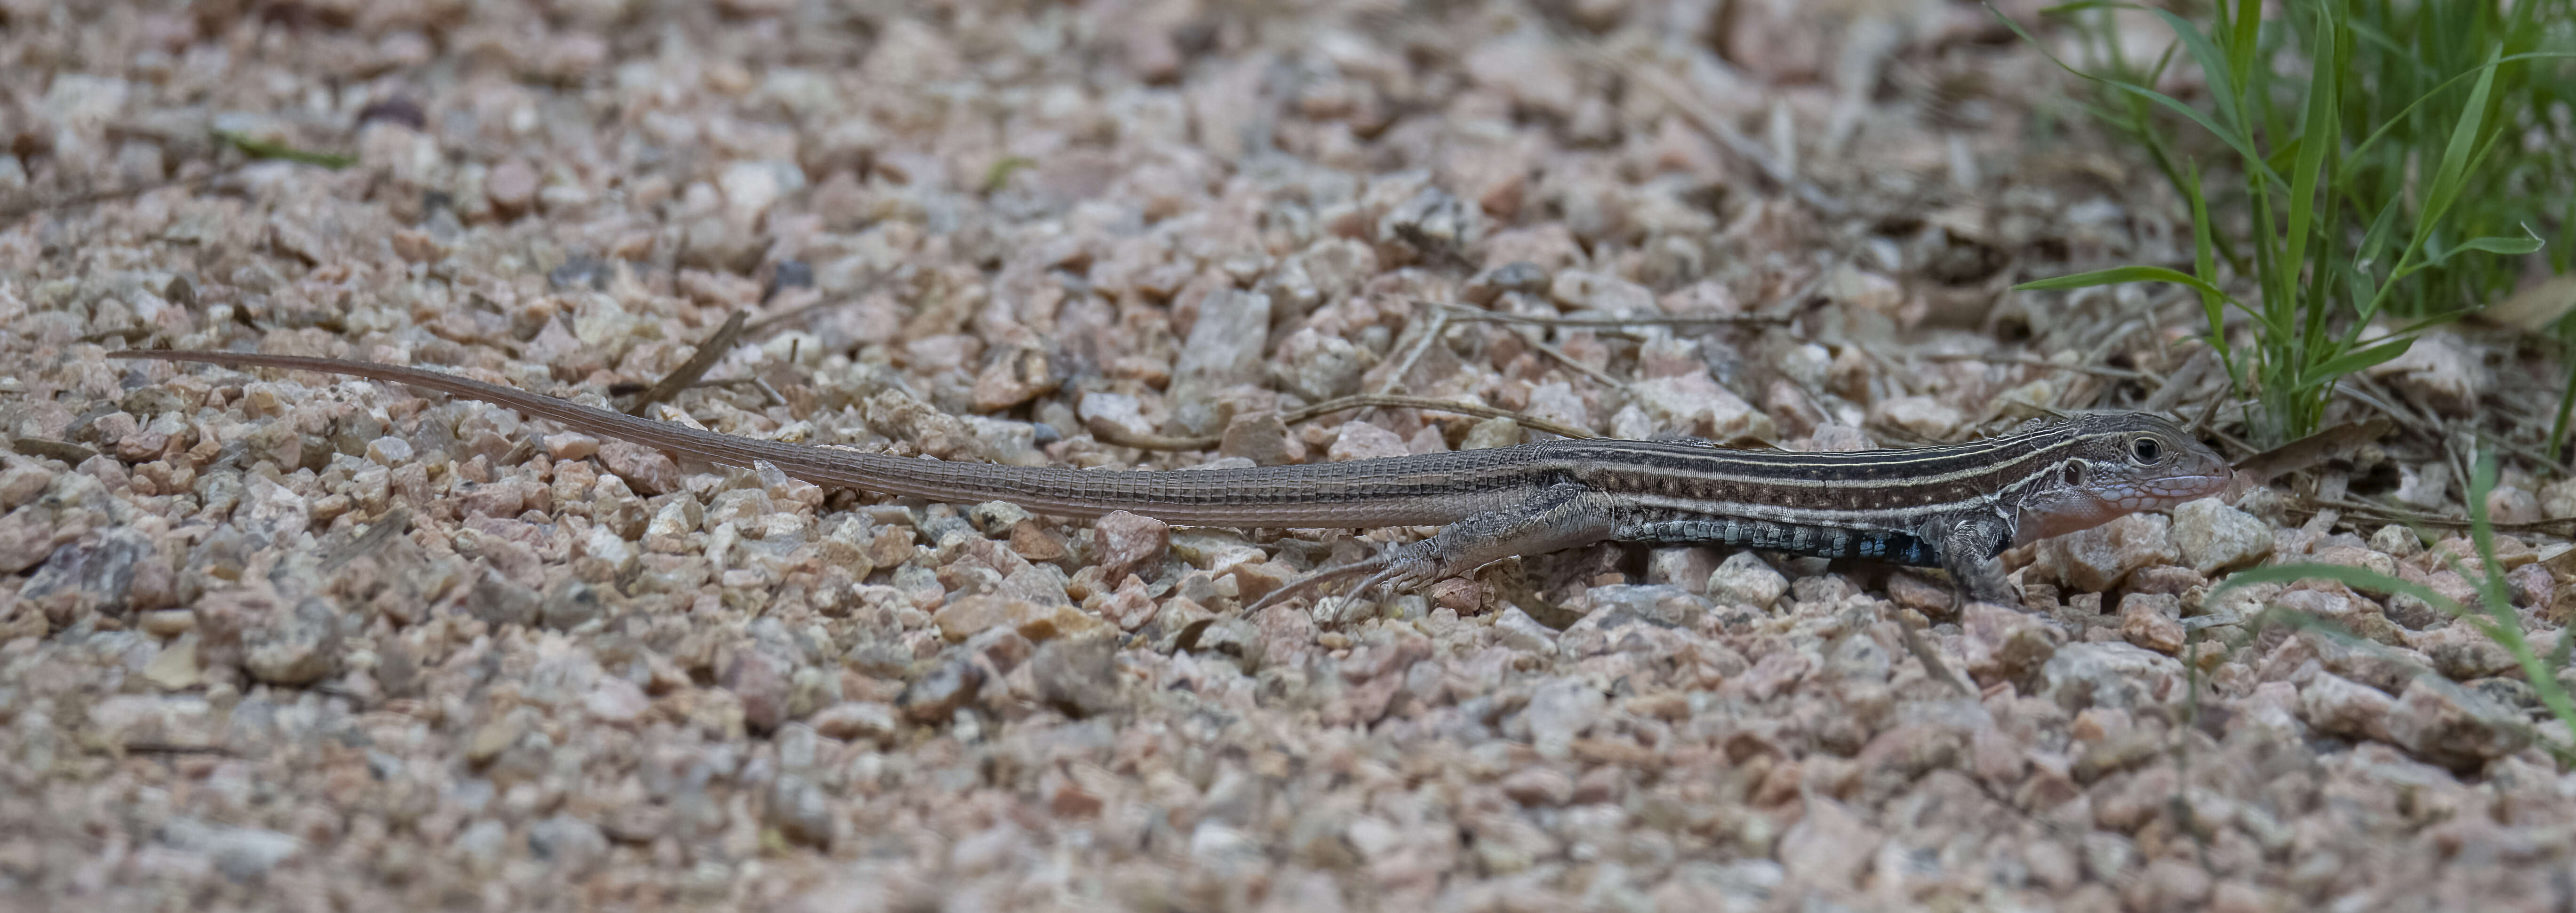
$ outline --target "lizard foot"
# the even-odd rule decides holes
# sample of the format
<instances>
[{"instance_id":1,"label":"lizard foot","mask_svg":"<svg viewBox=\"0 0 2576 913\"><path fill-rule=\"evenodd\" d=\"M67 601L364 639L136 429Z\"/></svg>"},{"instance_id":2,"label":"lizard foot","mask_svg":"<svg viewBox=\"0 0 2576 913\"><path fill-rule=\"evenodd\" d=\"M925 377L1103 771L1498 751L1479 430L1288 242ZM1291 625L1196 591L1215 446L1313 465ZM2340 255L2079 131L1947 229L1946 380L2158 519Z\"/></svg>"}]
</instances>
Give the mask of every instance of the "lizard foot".
<instances>
[{"instance_id":1,"label":"lizard foot","mask_svg":"<svg viewBox=\"0 0 2576 913\"><path fill-rule=\"evenodd\" d=\"M1388 547L1373 557L1364 560L1317 570L1275 590L1245 608L1247 614L1313 589L1330 580L1362 573L1370 574L1349 590L1350 598L1357 599L1380 587L1391 593L1411 591L1449 575L1435 550L1426 541Z\"/></svg>"},{"instance_id":2,"label":"lizard foot","mask_svg":"<svg viewBox=\"0 0 2576 913\"><path fill-rule=\"evenodd\" d=\"M1245 608L1245 614L1255 613L1268 606L1308 592L1331 580L1381 569L1387 562L1387 554L1382 554L1356 562L1319 569L1296 579L1266 594Z\"/></svg>"}]
</instances>

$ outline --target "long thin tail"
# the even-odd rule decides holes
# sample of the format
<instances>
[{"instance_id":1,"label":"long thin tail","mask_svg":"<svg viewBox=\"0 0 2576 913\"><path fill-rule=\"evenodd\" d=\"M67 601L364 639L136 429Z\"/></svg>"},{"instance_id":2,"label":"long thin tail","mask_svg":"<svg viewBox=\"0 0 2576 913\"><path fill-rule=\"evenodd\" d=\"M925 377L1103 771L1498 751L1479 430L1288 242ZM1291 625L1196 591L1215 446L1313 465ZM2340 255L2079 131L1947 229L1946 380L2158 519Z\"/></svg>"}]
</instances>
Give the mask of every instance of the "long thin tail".
<instances>
[{"instance_id":1,"label":"long thin tail","mask_svg":"<svg viewBox=\"0 0 2576 913\"><path fill-rule=\"evenodd\" d=\"M418 368L325 358L233 352L142 350L109 353L109 357L300 370L372 378L497 404L586 433L630 441L710 463L745 467L764 460L791 476L818 484L958 503L1004 500L1046 514L1087 518L1124 510L1174 523L1264 528L1317 528L1447 524L1477 506L1451 483L1471 461L1492 460L1494 451L1404 457L1339 464L1177 472L1098 472L1056 467L1024 467L905 458L838 448L740 437L593 408L548 396Z\"/></svg>"}]
</instances>

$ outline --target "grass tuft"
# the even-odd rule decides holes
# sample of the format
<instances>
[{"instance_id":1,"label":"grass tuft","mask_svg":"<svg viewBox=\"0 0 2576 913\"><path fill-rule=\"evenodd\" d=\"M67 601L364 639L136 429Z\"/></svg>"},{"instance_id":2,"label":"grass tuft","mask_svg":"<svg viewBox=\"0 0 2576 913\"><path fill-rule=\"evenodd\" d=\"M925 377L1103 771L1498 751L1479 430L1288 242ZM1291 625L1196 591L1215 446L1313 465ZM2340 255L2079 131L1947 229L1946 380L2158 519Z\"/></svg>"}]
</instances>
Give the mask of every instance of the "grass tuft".
<instances>
[{"instance_id":1,"label":"grass tuft","mask_svg":"<svg viewBox=\"0 0 2576 913\"><path fill-rule=\"evenodd\" d=\"M2567 112L2576 95L2576 0L2428 0L2403 6L2387 0L2290 0L2268 21L2261 0L2213 0L2205 26L2174 12L2115 2L2068 3L2047 13L2074 22L2108 67L2098 74L2059 64L2098 88L2090 113L2137 143L2191 207L2194 247L2193 272L2150 266L2117 267L2026 283L2018 288L2043 291L2154 280L2188 286L2202 299L2208 343L2220 353L2238 392L2257 408L2244 419L2258 442L2268 446L2304 437L2322 425L2339 379L2402 355L2422 330L2458 318L2509 292L2549 226L2575 217L2576 167L2564 150L2576 141ZM2123 59L2109 17L2117 10L2145 10L2172 30L2177 41L2149 65ZM2193 64L2206 87L2204 106L2153 89L2183 59ZM2045 47L2021 25L1996 14L2033 46ZM2204 183L2203 157L2222 163Z\"/></svg>"}]
</instances>

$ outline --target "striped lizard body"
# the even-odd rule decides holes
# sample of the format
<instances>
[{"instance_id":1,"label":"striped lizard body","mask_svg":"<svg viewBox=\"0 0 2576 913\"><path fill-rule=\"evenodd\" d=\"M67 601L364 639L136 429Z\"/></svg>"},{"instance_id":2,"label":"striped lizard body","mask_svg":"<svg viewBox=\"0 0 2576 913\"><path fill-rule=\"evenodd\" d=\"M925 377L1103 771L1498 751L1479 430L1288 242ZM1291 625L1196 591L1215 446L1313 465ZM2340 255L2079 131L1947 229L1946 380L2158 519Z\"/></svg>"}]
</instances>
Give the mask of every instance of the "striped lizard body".
<instances>
[{"instance_id":1,"label":"striped lizard body","mask_svg":"<svg viewBox=\"0 0 2576 913\"><path fill-rule=\"evenodd\" d=\"M502 405L588 434L623 439L702 461L740 467L763 461L813 484L956 502L1009 501L1041 513L1087 518L1122 510L1181 524L1254 528L1447 527L1429 539L1388 548L1367 562L1314 575L1374 571L1370 582L1414 587L1513 555L1545 553L1602 541L1703 542L1831 558L1856 557L1947 569L1974 597L2001 602L2010 597L1995 559L2007 547L2227 491L2236 477L2221 457L2170 422L2144 413L2096 413L2002 437L1939 447L1838 453L1747 451L1684 443L1614 440L1559 440L1490 449L1325 464L1177 472L1111 472L937 461L734 436L597 409L542 395L416 368L332 359L228 352L132 351L110 357L291 369L372 378Z\"/></svg>"}]
</instances>

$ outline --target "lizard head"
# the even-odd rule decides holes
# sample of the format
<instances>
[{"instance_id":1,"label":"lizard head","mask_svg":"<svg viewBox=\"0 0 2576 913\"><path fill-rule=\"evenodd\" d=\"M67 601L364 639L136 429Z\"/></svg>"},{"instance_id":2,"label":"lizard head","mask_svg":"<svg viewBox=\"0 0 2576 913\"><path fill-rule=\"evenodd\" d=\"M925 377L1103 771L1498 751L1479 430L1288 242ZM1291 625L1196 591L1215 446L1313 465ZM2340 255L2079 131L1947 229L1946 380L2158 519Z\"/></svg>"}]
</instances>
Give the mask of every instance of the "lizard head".
<instances>
[{"instance_id":1,"label":"lizard head","mask_svg":"<svg viewBox=\"0 0 2576 913\"><path fill-rule=\"evenodd\" d=\"M2238 475L2222 456L2170 421L2143 412L2087 413L2070 422L2069 435L2056 449L2061 455L2054 472L2041 479L2021 504L2015 545L2094 527L2131 513L2164 510L2205 497L2237 494L2243 487Z\"/></svg>"}]
</instances>

